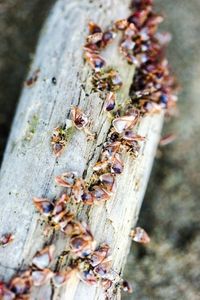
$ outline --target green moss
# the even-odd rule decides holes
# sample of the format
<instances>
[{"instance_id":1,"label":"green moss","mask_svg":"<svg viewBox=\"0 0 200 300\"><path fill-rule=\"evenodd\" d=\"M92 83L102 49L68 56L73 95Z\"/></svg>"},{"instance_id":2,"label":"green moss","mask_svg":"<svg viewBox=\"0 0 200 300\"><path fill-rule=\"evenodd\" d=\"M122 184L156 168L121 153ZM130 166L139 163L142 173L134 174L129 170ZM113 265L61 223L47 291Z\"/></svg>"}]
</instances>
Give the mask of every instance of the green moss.
<instances>
[{"instance_id":1,"label":"green moss","mask_svg":"<svg viewBox=\"0 0 200 300\"><path fill-rule=\"evenodd\" d=\"M17 144L14 140L11 144L11 152L12 154Z\"/></svg>"},{"instance_id":2,"label":"green moss","mask_svg":"<svg viewBox=\"0 0 200 300\"><path fill-rule=\"evenodd\" d=\"M64 132L65 139L68 143L70 141L75 131L75 127L73 126L71 127L69 127L63 130Z\"/></svg>"},{"instance_id":3,"label":"green moss","mask_svg":"<svg viewBox=\"0 0 200 300\"><path fill-rule=\"evenodd\" d=\"M28 121L29 125L28 124L28 129L24 138L24 141L31 141L36 131L36 129L38 125L39 121L39 117L37 115L33 115L30 121Z\"/></svg>"}]
</instances>

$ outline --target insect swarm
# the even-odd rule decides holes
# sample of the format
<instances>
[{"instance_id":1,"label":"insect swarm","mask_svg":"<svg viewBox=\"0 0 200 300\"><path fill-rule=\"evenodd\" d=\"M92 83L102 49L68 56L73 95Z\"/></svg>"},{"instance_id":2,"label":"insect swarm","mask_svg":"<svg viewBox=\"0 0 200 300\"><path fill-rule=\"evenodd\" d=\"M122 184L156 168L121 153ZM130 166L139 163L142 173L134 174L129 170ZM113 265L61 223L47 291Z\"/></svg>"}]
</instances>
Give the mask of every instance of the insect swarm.
<instances>
[{"instance_id":1,"label":"insect swarm","mask_svg":"<svg viewBox=\"0 0 200 300\"><path fill-rule=\"evenodd\" d=\"M38 251L32 260L32 265L25 271L20 273L11 279L8 284L1 282L0 285L0 299L5 300L21 299L25 300L32 299L30 295L32 286L41 286L45 284L54 276L54 272L49 269L49 265L53 258L54 246L50 245L50 246L46 247L40 251Z\"/></svg>"},{"instance_id":2,"label":"insect swarm","mask_svg":"<svg viewBox=\"0 0 200 300\"><path fill-rule=\"evenodd\" d=\"M87 224L78 221L75 217L71 212L67 210L71 217L66 225L64 231L61 225L59 228L69 239L69 252L72 258L71 263L61 271L54 274L53 280L56 286L60 286L67 282L71 276L78 275L81 280L89 284L95 284L99 281L102 281L103 286L107 285L112 286L113 282L117 282L120 287L124 289L122 282L124 282L118 274L112 271L111 266L112 258L108 256L109 246L105 243L97 247L97 243ZM49 272L46 271L49 264L53 256L54 246L49 246L36 254L32 261L33 266L37 267L37 273L40 269L45 270L45 280L49 280ZM108 178L104 178L104 180L108 181ZM58 204L60 201L58 199ZM50 273L51 277L53 275ZM38 283L34 283L35 285Z\"/></svg>"},{"instance_id":3,"label":"insect swarm","mask_svg":"<svg viewBox=\"0 0 200 300\"><path fill-rule=\"evenodd\" d=\"M67 269L62 270L53 275L47 268L53 257L54 246L50 246L42 250L36 254L32 261L33 267L37 268L34 274L34 285L38 285L43 284L43 279L46 283L52 276L56 286L60 286L67 282L71 276L78 275L81 280L89 284L95 284L101 280L103 287L110 287L117 284L121 288L125 290L123 283L124 282L119 275L112 271L111 266L111 257L108 257L109 247L107 244L103 244L98 247L95 245L97 244L87 224L78 221L73 213L68 210L67 206L69 199L67 195L63 194L60 199L52 201L45 198L34 198L33 201L37 210L46 218L50 225L55 226L56 229L64 233L69 239L69 246L68 250L72 257L71 264L67 266ZM61 182L62 186L73 189L73 185L77 180L73 172L69 172L57 177L56 176L56 181ZM114 176L110 174L103 174L100 178L101 183L108 186L110 192L114 190ZM93 192L100 193L100 191L94 188ZM36 278L41 276L42 283ZM97 194L95 198L99 198Z\"/></svg>"},{"instance_id":4,"label":"insect swarm","mask_svg":"<svg viewBox=\"0 0 200 300\"><path fill-rule=\"evenodd\" d=\"M81 200L89 198L92 204L109 200L116 188L116 184L115 177L123 172L124 164L122 158L122 154L123 150L132 151L136 159L140 148L139 144L146 141L145 137L138 134L136 129L144 115L169 109L171 106L175 105L176 97L173 93L175 87L175 83L173 78L169 72L167 60L163 57L163 51L165 46L168 41L162 34L156 35L158 26L163 20L162 16L157 15L152 11L152 1L133 1L135 11L127 19L116 21L114 26L116 31L122 31L122 38L119 49L122 54L127 60L127 62L136 66L136 70L131 91L131 99L123 104L121 109L115 110L116 92L122 85L119 72L105 67L106 63L104 59L101 55L101 51L104 47L103 38L103 31L96 23L89 23L90 34L86 41L84 49L84 54L87 62L91 65L94 70L92 81L94 90L104 92L105 99L104 108L105 111L113 111L113 117L112 126L106 142L103 147L98 161L93 168L94 172L92 182L88 187L85 183L80 184ZM142 228L138 227L131 231L130 235L134 241L145 244L150 242L150 238ZM95 283L94 274L87 265L86 280L92 284ZM129 284L124 281L122 285L126 291L131 291ZM110 285L106 281L104 285Z\"/></svg>"}]
</instances>

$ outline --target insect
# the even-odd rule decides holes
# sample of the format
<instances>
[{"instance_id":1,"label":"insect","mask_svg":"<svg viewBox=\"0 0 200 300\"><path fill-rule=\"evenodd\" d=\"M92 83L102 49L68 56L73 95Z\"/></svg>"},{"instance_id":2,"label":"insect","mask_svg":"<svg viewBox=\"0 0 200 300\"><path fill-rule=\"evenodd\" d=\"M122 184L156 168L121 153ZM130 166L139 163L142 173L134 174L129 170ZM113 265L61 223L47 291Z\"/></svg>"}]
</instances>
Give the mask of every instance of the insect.
<instances>
[{"instance_id":1,"label":"insect","mask_svg":"<svg viewBox=\"0 0 200 300\"><path fill-rule=\"evenodd\" d=\"M116 153L111 159L111 172L115 174L120 174L122 173L124 168L124 164L120 154L118 153Z\"/></svg>"},{"instance_id":2,"label":"insect","mask_svg":"<svg viewBox=\"0 0 200 300\"><path fill-rule=\"evenodd\" d=\"M88 44L95 44L101 41L103 37L103 33L101 32L96 32L92 34L86 37L88 38L86 40Z\"/></svg>"},{"instance_id":3,"label":"insect","mask_svg":"<svg viewBox=\"0 0 200 300\"><path fill-rule=\"evenodd\" d=\"M106 63L104 59L100 55L89 51L85 51L85 54L84 55L86 60L95 71L98 72L104 67L105 67Z\"/></svg>"},{"instance_id":4,"label":"insect","mask_svg":"<svg viewBox=\"0 0 200 300\"><path fill-rule=\"evenodd\" d=\"M98 25L92 22L90 22L88 26L89 26L89 29L90 35L87 37L85 46L84 47L84 56L85 60L89 63L96 73L100 72L106 65L106 61L104 59L100 54L100 50L104 48L115 38L116 34L114 30L112 29L106 30L104 33L102 30Z\"/></svg>"},{"instance_id":5,"label":"insect","mask_svg":"<svg viewBox=\"0 0 200 300\"><path fill-rule=\"evenodd\" d=\"M120 285L121 285L122 290L126 292L131 293L133 292L133 290L129 282L125 280L123 280Z\"/></svg>"},{"instance_id":6,"label":"insect","mask_svg":"<svg viewBox=\"0 0 200 300\"><path fill-rule=\"evenodd\" d=\"M108 30L103 33L101 44L101 48L105 48L107 45L111 43L116 36L116 32L115 34L114 30L110 29L112 30Z\"/></svg>"},{"instance_id":7,"label":"insect","mask_svg":"<svg viewBox=\"0 0 200 300\"><path fill-rule=\"evenodd\" d=\"M115 22L115 26L117 30L124 30L128 27L128 23L127 19L120 19L122 20L118 20Z\"/></svg>"},{"instance_id":8,"label":"insect","mask_svg":"<svg viewBox=\"0 0 200 300\"><path fill-rule=\"evenodd\" d=\"M129 16L127 20L128 20L129 23L133 23L137 28L141 28L147 20L149 14L149 10L148 8L146 9L138 10L134 12L131 16Z\"/></svg>"},{"instance_id":9,"label":"insect","mask_svg":"<svg viewBox=\"0 0 200 300\"><path fill-rule=\"evenodd\" d=\"M53 258L53 254L55 250L55 246L53 245L49 245L51 246L46 247L40 251L36 253L37 254L33 257L32 262L33 266L36 267L41 270L47 268L52 260Z\"/></svg>"},{"instance_id":10,"label":"insect","mask_svg":"<svg viewBox=\"0 0 200 300\"><path fill-rule=\"evenodd\" d=\"M77 226L76 231L72 231L70 239L70 248L73 254L79 257L86 257L91 254L94 250L96 245L96 241L95 241L93 236L90 230L86 224L82 223L78 223L78 228Z\"/></svg>"},{"instance_id":11,"label":"insect","mask_svg":"<svg viewBox=\"0 0 200 300\"><path fill-rule=\"evenodd\" d=\"M122 135L122 139L126 140L127 141L133 142L134 141L144 141L145 139L146 138L135 133L131 130L127 130L123 132Z\"/></svg>"},{"instance_id":12,"label":"insect","mask_svg":"<svg viewBox=\"0 0 200 300\"><path fill-rule=\"evenodd\" d=\"M70 188L74 185L77 175L76 172L66 172L59 176L56 176L55 179L56 183L60 186Z\"/></svg>"},{"instance_id":13,"label":"insect","mask_svg":"<svg viewBox=\"0 0 200 300\"><path fill-rule=\"evenodd\" d=\"M105 170L104 171L108 169L109 165L109 161L107 160L102 160L104 161L99 161L93 166L93 170L98 172L99 171Z\"/></svg>"},{"instance_id":14,"label":"insect","mask_svg":"<svg viewBox=\"0 0 200 300\"><path fill-rule=\"evenodd\" d=\"M106 143L104 146L101 156L104 159L108 159L108 160L113 157L116 153L120 153L121 143L120 141L113 141ZM112 133L111 136L112 137L113 137ZM117 137L118 139L118 136Z\"/></svg>"},{"instance_id":15,"label":"insect","mask_svg":"<svg viewBox=\"0 0 200 300\"><path fill-rule=\"evenodd\" d=\"M127 115L125 116L119 117L113 120L112 124L115 129L118 133L123 133L124 131L132 128L137 124L138 120L138 116L136 115Z\"/></svg>"},{"instance_id":16,"label":"insect","mask_svg":"<svg viewBox=\"0 0 200 300\"><path fill-rule=\"evenodd\" d=\"M19 298L23 296L28 297L30 293L30 290L32 286L32 279L31 270L28 270L24 272L19 276L12 278L9 284L9 290L14 294L16 298L19 297ZM14 297L13 299L15 299ZM24 299L23 297L22 299Z\"/></svg>"},{"instance_id":17,"label":"insect","mask_svg":"<svg viewBox=\"0 0 200 300\"><path fill-rule=\"evenodd\" d=\"M90 34L93 34L102 32L102 29L97 24L93 22L89 22L88 26Z\"/></svg>"},{"instance_id":18,"label":"insect","mask_svg":"<svg viewBox=\"0 0 200 300\"><path fill-rule=\"evenodd\" d=\"M93 187L92 185L91 191L91 195L92 193L93 200L95 203L99 203L109 200L111 196L110 191L109 193L103 185L94 185Z\"/></svg>"},{"instance_id":19,"label":"insect","mask_svg":"<svg viewBox=\"0 0 200 300\"><path fill-rule=\"evenodd\" d=\"M115 107L116 98L116 94L112 92L109 92L107 95L104 105L104 110L107 111L112 111Z\"/></svg>"},{"instance_id":20,"label":"insect","mask_svg":"<svg viewBox=\"0 0 200 300\"><path fill-rule=\"evenodd\" d=\"M11 300L15 299L15 293L12 292L7 286L4 282L0 281L0 295L1 299L6 299Z\"/></svg>"},{"instance_id":21,"label":"insect","mask_svg":"<svg viewBox=\"0 0 200 300\"><path fill-rule=\"evenodd\" d=\"M99 51L106 47L115 37L116 35L115 31L113 29L109 29L104 32L102 30L98 25L92 22L90 22L88 26L89 28L90 35L88 36L86 40L87 44L86 45L90 47L88 48L91 48L91 44L96 44L96 47Z\"/></svg>"},{"instance_id":22,"label":"insect","mask_svg":"<svg viewBox=\"0 0 200 300\"><path fill-rule=\"evenodd\" d=\"M115 178L114 174L109 173L105 173L101 175L100 174L99 178L103 185L106 189L107 191L111 193L115 192L116 188L116 185Z\"/></svg>"},{"instance_id":23,"label":"insect","mask_svg":"<svg viewBox=\"0 0 200 300\"><path fill-rule=\"evenodd\" d=\"M44 285L48 282L49 282L52 277L53 279L54 274L50 269L46 268L47 269L39 270L33 270L32 273L32 279L33 285L37 287L40 286Z\"/></svg>"},{"instance_id":24,"label":"insect","mask_svg":"<svg viewBox=\"0 0 200 300\"><path fill-rule=\"evenodd\" d=\"M84 128L88 125L89 121L87 116L83 113L81 109L77 107L72 107L71 112L72 116L72 120L76 128L80 130Z\"/></svg>"},{"instance_id":25,"label":"insect","mask_svg":"<svg viewBox=\"0 0 200 300\"><path fill-rule=\"evenodd\" d=\"M94 75L92 79L92 82L95 89L96 90L111 92L115 92L119 90L121 87L123 83L120 75L116 70L112 68L107 68L109 69L105 70L104 69Z\"/></svg>"},{"instance_id":26,"label":"insect","mask_svg":"<svg viewBox=\"0 0 200 300\"><path fill-rule=\"evenodd\" d=\"M31 76L25 81L24 85L27 87L31 87L35 84L38 79L40 71L38 68L37 70L35 70Z\"/></svg>"},{"instance_id":27,"label":"insect","mask_svg":"<svg viewBox=\"0 0 200 300\"><path fill-rule=\"evenodd\" d=\"M80 130L84 130L88 137L88 140L93 140L95 138L95 134L91 133L87 126L89 125L89 121L88 117L84 114L80 108L76 107L72 107L71 113L72 115L72 120L75 127Z\"/></svg>"},{"instance_id":28,"label":"insect","mask_svg":"<svg viewBox=\"0 0 200 300\"><path fill-rule=\"evenodd\" d=\"M4 246L2 247L6 246L12 242L13 242L14 238L14 235L11 233L7 233L3 235L2 235L0 239L0 246Z\"/></svg>"},{"instance_id":29,"label":"insect","mask_svg":"<svg viewBox=\"0 0 200 300\"><path fill-rule=\"evenodd\" d=\"M81 178L77 178L75 181L75 182L71 189L71 199L76 203L78 203L82 201L82 197L86 190L86 188L84 180Z\"/></svg>"},{"instance_id":30,"label":"insect","mask_svg":"<svg viewBox=\"0 0 200 300\"><path fill-rule=\"evenodd\" d=\"M94 267L98 265L107 257L109 250L110 249L108 244L104 243L100 245L92 254L90 258L90 264Z\"/></svg>"},{"instance_id":31,"label":"insect","mask_svg":"<svg viewBox=\"0 0 200 300\"><path fill-rule=\"evenodd\" d=\"M54 203L48 199L46 198L40 198L34 197L33 200L34 204L36 208L40 213L46 217L50 216L54 208Z\"/></svg>"},{"instance_id":32,"label":"insect","mask_svg":"<svg viewBox=\"0 0 200 300\"><path fill-rule=\"evenodd\" d=\"M67 208L67 203L68 203L70 199L68 195L67 194L63 194L58 200L54 201L44 198L33 198L33 201L37 210L45 217L47 218L49 224L53 227L58 230L58 229L64 232L66 227L74 218L74 214L70 212Z\"/></svg>"},{"instance_id":33,"label":"insect","mask_svg":"<svg viewBox=\"0 0 200 300\"><path fill-rule=\"evenodd\" d=\"M146 244L150 242L150 238L144 229L140 227L137 227L131 231L130 236L134 241L142 244Z\"/></svg>"},{"instance_id":34,"label":"insect","mask_svg":"<svg viewBox=\"0 0 200 300\"><path fill-rule=\"evenodd\" d=\"M52 138L51 136L51 141L53 152L54 153L56 157L58 157L62 154L67 143L67 137L65 127L56 127L53 131Z\"/></svg>"}]
</instances>

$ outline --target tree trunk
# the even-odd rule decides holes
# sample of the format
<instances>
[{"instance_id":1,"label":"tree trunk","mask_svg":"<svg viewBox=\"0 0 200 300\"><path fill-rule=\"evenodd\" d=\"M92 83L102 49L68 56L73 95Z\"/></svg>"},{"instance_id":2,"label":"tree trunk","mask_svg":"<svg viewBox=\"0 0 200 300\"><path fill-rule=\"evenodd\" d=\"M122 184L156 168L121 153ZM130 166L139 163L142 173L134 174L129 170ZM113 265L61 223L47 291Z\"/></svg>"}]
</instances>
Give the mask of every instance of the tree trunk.
<instances>
[{"instance_id":1,"label":"tree trunk","mask_svg":"<svg viewBox=\"0 0 200 300\"><path fill-rule=\"evenodd\" d=\"M1 278L8 280L19 270L24 269L29 265L35 253L51 240L56 246L56 254L63 250L66 242L58 233L48 237L43 234L44 226L32 203L33 196L53 198L60 195L61 189L55 186L54 177L68 171L76 171L80 177L84 174L88 179L92 173L92 167L98 159L103 144L106 139L111 124L107 115L102 108L102 100L98 92L92 92L90 82L91 70L83 61L82 51L87 33L87 23L91 20L105 27L115 20L126 17L129 13L128 6L129 0L81 0L59 0L53 9L42 31L34 60L30 72L30 76L39 67L38 79L32 87L24 87L13 124L2 166L0 184L1 199L0 224L0 234L11 231L15 236L14 242L5 248L0 248L0 270ZM112 199L103 204L89 208L78 206L77 210L78 218L88 222L97 242L107 242L111 247L113 259L113 269L117 272L122 273L130 245L129 235L131 227L135 227L151 169L163 122L163 113L143 117L138 129L139 134L146 137L146 141L141 145L139 157L135 160L127 153L123 153L125 165L123 174L117 177L117 190ZM71 105L79 105L92 121L89 129L97 134L97 139L88 141L84 132L78 130L74 132L62 156L57 160L53 154L49 143L53 128L65 123L69 118ZM73 278L63 289L56 290L50 285L32 290L32 299L46 299L89 300L106 299L100 286L94 287L88 286L81 282L77 278ZM121 58L117 50L117 41L103 53L110 63L118 69L125 84L120 92L120 96L127 99L134 72L134 68L130 66ZM120 300L120 292L112 298ZM56 78L57 84L52 83L52 77Z\"/></svg>"}]
</instances>

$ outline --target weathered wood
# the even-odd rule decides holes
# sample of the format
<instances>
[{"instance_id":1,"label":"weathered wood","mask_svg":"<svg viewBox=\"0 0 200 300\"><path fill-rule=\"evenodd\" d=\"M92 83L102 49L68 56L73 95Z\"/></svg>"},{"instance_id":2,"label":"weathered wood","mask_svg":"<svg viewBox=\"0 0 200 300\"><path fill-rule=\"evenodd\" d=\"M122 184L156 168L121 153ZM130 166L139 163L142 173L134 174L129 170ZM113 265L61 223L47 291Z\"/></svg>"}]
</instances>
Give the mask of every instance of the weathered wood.
<instances>
[{"instance_id":1,"label":"weathered wood","mask_svg":"<svg viewBox=\"0 0 200 300\"><path fill-rule=\"evenodd\" d=\"M35 252L51 239L57 246L56 255L64 248L66 241L59 234L49 237L43 235L44 226L39 215L35 211L32 202L32 196L56 197L61 193L61 189L55 186L54 177L66 171L77 171L80 176L86 173L86 179L91 176L93 166L98 159L103 144L110 128L110 121L106 113L102 109L102 100L98 93L91 92L91 86L90 82L91 72L90 68L84 64L82 57L82 48L86 35L88 21L92 19L101 25L106 26L116 19L127 17L129 0L98 0L94 1L84 0L59 0L53 9L43 29L35 57L31 69L30 74L40 67L39 77L34 86L23 90L2 165L0 184L1 199L0 224L0 234L11 231L15 236L15 241L6 248L0 248L0 277L7 280L15 274L17 270L22 269L29 265ZM111 200L104 204L89 209L79 206L77 210L78 216L89 223L96 240L100 243L107 242L111 246L113 257L113 269L117 272L122 272L130 246L129 231L136 223L151 169L163 122L163 113L145 117L138 128L138 133L148 138L141 148L139 156L135 161L129 154L124 153L125 168L123 175L117 177L117 191ZM92 121L90 130L97 133L97 139L89 142L84 132L75 131L62 156L56 161L50 146L50 138L53 128L66 122L69 117L71 105L79 105L89 116ZM73 279L67 286L59 290L53 290L52 286L34 290L32 299L85 299L90 300L106 298L100 287L90 287L82 283L77 279ZM119 97L127 98L134 71L133 67L129 66L120 57L115 42L104 54L110 64L117 67L125 83ZM57 85L52 84L51 77L56 77ZM112 298L120 299L119 293Z\"/></svg>"}]
</instances>

